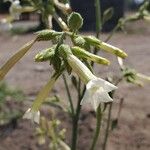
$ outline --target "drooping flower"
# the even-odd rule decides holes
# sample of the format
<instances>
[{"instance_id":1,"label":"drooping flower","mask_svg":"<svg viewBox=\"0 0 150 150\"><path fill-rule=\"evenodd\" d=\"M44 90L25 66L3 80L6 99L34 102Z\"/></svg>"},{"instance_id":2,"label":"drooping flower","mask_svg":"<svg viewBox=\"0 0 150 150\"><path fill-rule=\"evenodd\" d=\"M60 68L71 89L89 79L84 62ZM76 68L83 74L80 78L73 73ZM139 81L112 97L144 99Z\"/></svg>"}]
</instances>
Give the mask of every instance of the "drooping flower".
<instances>
[{"instance_id":1,"label":"drooping flower","mask_svg":"<svg viewBox=\"0 0 150 150\"><path fill-rule=\"evenodd\" d=\"M40 120L40 112L39 110L42 104L43 104L49 93L53 87L57 79L61 74L62 73L55 73L50 79L48 82L42 89L37 96L32 105L31 108L28 109L25 113L23 117L23 118L28 119L29 119L34 122L39 124Z\"/></svg>"},{"instance_id":2,"label":"drooping flower","mask_svg":"<svg viewBox=\"0 0 150 150\"><path fill-rule=\"evenodd\" d=\"M113 90L117 89L117 87L110 83L102 79L97 77L75 56L70 54L68 54L67 59L69 64L72 68L74 72L78 74L78 75L81 79L86 85L86 91L84 96L81 102L81 106L84 103L91 103L95 110L96 112L98 105L102 102L106 103L107 102L112 102L113 100L109 95L108 93Z\"/></svg>"},{"instance_id":3,"label":"drooping flower","mask_svg":"<svg viewBox=\"0 0 150 150\"><path fill-rule=\"evenodd\" d=\"M33 109L29 108L25 113L23 117L25 119L30 119L31 121L36 123L39 124L40 116L40 111L34 111Z\"/></svg>"},{"instance_id":4,"label":"drooping flower","mask_svg":"<svg viewBox=\"0 0 150 150\"><path fill-rule=\"evenodd\" d=\"M84 96L81 102L81 105L85 103L91 103L91 104L96 112L97 108L101 102L112 102L113 100L109 95L108 93L116 89L117 89L117 87L110 83L100 78L95 78L97 79L91 79L86 85L86 91Z\"/></svg>"}]
</instances>

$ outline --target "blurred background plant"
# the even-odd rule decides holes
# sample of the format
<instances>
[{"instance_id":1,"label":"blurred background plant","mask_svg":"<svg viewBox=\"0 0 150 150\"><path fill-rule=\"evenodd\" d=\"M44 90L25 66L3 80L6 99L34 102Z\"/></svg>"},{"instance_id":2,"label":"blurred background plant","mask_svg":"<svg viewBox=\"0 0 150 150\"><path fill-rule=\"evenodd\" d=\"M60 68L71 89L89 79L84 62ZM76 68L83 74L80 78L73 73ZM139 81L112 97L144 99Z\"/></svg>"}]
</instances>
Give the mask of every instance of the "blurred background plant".
<instances>
[{"instance_id":1,"label":"blurred background plant","mask_svg":"<svg viewBox=\"0 0 150 150\"><path fill-rule=\"evenodd\" d=\"M23 114L23 110L21 110L21 106L24 99L24 95L21 90L12 88L9 86L4 82L0 82L0 128L4 130L5 128L7 131L8 126L9 127L15 128L17 125L17 120L21 118ZM0 136L3 136L3 133L1 133Z\"/></svg>"}]
</instances>

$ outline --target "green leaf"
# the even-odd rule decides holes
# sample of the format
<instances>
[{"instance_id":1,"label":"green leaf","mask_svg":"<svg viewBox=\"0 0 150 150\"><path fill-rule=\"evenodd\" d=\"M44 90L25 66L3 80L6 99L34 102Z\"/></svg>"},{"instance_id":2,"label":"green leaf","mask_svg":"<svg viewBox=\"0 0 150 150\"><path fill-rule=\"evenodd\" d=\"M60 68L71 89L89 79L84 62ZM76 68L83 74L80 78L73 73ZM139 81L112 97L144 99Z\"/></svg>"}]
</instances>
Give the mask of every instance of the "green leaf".
<instances>
[{"instance_id":1,"label":"green leaf","mask_svg":"<svg viewBox=\"0 0 150 150\"><path fill-rule=\"evenodd\" d=\"M74 12L72 12L68 18L67 23L68 21L68 25L72 32L73 30L74 32L79 30L82 26L83 24L83 20L82 16L78 13Z\"/></svg>"}]
</instances>

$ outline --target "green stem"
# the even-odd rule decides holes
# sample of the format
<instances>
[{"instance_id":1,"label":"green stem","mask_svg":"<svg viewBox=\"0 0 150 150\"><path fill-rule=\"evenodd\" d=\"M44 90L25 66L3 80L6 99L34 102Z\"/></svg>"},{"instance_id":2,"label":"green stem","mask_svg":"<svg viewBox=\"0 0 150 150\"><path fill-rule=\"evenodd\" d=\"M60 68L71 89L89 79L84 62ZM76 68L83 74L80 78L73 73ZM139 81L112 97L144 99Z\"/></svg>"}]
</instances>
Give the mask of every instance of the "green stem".
<instances>
[{"instance_id":1,"label":"green stem","mask_svg":"<svg viewBox=\"0 0 150 150\"><path fill-rule=\"evenodd\" d=\"M96 128L93 140L90 150L95 150L97 141L100 133L100 130L102 118L101 106L99 104L99 107L97 109L96 119L97 118Z\"/></svg>"},{"instance_id":2,"label":"green stem","mask_svg":"<svg viewBox=\"0 0 150 150\"><path fill-rule=\"evenodd\" d=\"M64 74L62 75L65 86L68 97L69 103L70 103L71 113L72 117L74 114L74 109L71 96L68 84L66 78L66 76Z\"/></svg>"},{"instance_id":3,"label":"green stem","mask_svg":"<svg viewBox=\"0 0 150 150\"><path fill-rule=\"evenodd\" d=\"M100 0L95 0L95 13L96 17L95 15L96 19L96 37L99 38L101 29L102 29L102 20L101 9L101 5ZM96 54L97 53L97 49L95 48L93 53ZM94 66L94 62L92 62L91 65Z\"/></svg>"},{"instance_id":4,"label":"green stem","mask_svg":"<svg viewBox=\"0 0 150 150\"><path fill-rule=\"evenodd\" d=\"M109 35L106 39L105 42L108 42L110 39L119 28L120 27L118 23L116 26Z\"/></svg>"},{"instance_id":5,"label":"green stem","mask_svg":"<svg viewBox=\"0 0 150 150\"><path fill-rule=\"evenodd\" d=\"M100 0L95 0L95 7L96 21L96 37L98 38L101 30L102 28L102 22L101 13L101 9Z\"/></svg>"},{"instance_id":6,"label":"green stem","mask_svg":"<svg viewBox=\"0 0 150 150\"><path fill-rule=\"evenodd\" d=\"M111 121L112 107L113 104L111 103L109 104L108 117L107 124L105 133L104 142L102 149L102 150L106 150L107 140L108 142L109 130Z\"/></svg>"},{"instance_id":7,"label":"green stem","mask_svg":"<svg viewBox=\"0 0 150 150\"><path fill-rule=\"evenodd\" d=\"M71 150L76 150L77 148L77 142L78 136L77 138L78 134L78 123L81 110L82 106L80 104L85 92L86 89L85 85L84 88L82 92L82 94L77 93L79 94L78 97L78 101L76 111L76 113L73 118L73 122L72 126L73 124L72 129L73 127L72 134L72 141ZM79 87L78 86L79 90L81 85L80 83L80 79L79 81L79 85L78 83Z\"/></svg>"}]
</instances>

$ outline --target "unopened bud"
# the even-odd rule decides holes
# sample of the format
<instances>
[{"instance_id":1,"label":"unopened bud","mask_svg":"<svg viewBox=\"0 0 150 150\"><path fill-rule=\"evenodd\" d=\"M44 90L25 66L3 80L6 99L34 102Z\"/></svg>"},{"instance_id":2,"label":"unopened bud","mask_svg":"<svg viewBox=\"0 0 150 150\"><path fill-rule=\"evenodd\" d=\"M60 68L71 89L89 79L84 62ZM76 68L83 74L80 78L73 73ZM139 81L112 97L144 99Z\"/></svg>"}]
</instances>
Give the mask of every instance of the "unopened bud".
<instances>
[{"instance_id":1,"label":"unopened bud","mask_svg":"<svg viewBox=\"0 0 150 150\"><path fill-rule=\"evenodd\" d=\"M35 58L36 63L37 62L41 62L49 60L54 56L54 52L55 48L53 46L52 48L48 48L44 50L43 50L36 55Z\"/></svg>"},{"instance_id":2,"label":"unopened bud","mask_svg":"<svg viewBox=\"0 0 150 150\"><path fill-rule=\"evenodd\" d=\"M114 54L119 57L123 58L123 59L127 57L127 54L123 51L120 49L116 47L111 45L104 42L103 42L99 45L97 45L97 47L106 51L110 53Z\"/></svg>"},{"instance_id":3,"label":"unopened bud","mask_svg":"<svg viewBox=\"0 0 150 150\"><path fill-rule=\"evenodd\" d=\"M101 41L95 37L93 36L85 36L84 38L90 45L95 46L101 44Z\"/></svg>"},{"instance_id":4,"label":"unopened bud","mask_svg":"<svg viewBox=\"0 0 150 150\"><path fill-rule=\"evenodd\" d=\"M93 36L87 36L83 38L91 45L95 47L103 50L110 53L114 54L119 57L124 58L128 57L127 56L127 54L123 51L120 49L116 47L101 41Z\"/></svg>"},{"instance_id":5,"label":"unopened bud","mask_svg":"<svg viewBox=\"0 0 150 150\"><path fill-rule=\"evenodd\" d=\"M45 30L44 30L37 32L37 41L46 41L54 39L56 37L61 35L62 33L61 32L57 32L53 30L49 30L47 29Z\"/></svg>"},{"instance_id":6,"label":"unopened bud","mask_svg":"<svg viewBox=\"0 0 150 150\"><path fill-rule=\"evenodd\" d=\"M95 62L101 64L108 65L111 63L106 59L97 55L95 55L79 47L73 47L71 48L73 53L73 54L77 56L78 57L87 59Z\"/></svg>"}]
</instances>

